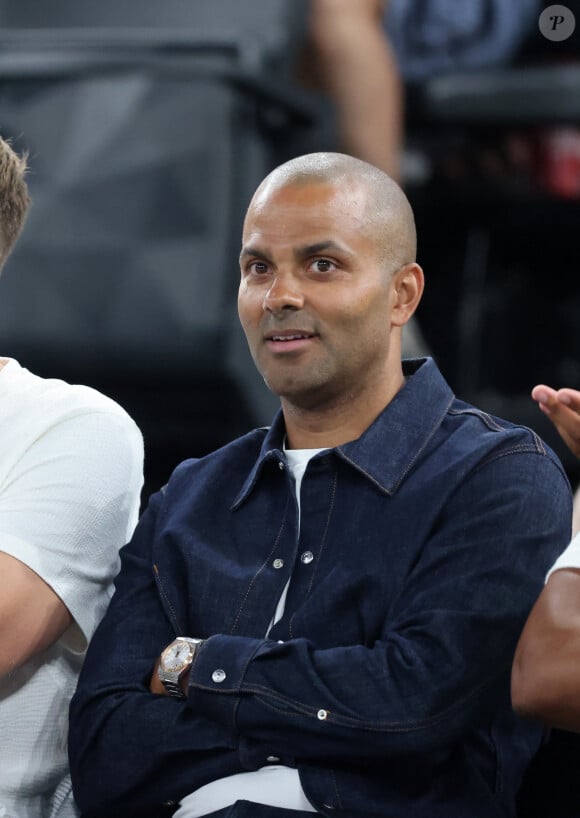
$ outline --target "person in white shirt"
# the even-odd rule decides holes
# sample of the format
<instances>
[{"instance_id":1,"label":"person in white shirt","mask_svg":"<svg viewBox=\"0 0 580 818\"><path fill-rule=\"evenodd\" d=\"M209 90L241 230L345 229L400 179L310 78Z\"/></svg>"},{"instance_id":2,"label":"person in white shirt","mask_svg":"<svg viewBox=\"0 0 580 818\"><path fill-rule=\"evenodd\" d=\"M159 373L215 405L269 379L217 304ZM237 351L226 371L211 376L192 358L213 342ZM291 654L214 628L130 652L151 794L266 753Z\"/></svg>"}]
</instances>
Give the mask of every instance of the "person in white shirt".
<instances>
[{"instance_id":1,"label":"person in white shirt","mask_svg":"<svg viewBox=\"0 0 580 818\"><path fill-rule=\"evenodd\" d=\"M574 501L573 537L569 545L556 561L548 574L546 585L530 615L519 642L512 672L512 699L515 709L525 715L539 718L548 725L571 731L580 731L580 489ZM580 391L569 388L556 390L541 383L532 390L532 396L538 403L539 407L554 424L564 441L573 453L580 458Z\"/></svg>"},{"instance_id":2,"label":"person in white shirt","mask_svg":"<svg viewBox=\"0 0 580 818\"><path fill-rule=\"evenodd\" d=\"M67 758L68 704L73 693L86 647L108 604L118 565L118 549L129 539L137 520L143 476L143 439L136 425L119 405L92 389L34 375L13 359L0 357L0 736L0 815L4 818L72 818L78 814L72 797ZM22 229L30 203L25 177L26 160L15 153L7 142L0 138L0 270L5 263Z\"/></svg>"}]
</instances>

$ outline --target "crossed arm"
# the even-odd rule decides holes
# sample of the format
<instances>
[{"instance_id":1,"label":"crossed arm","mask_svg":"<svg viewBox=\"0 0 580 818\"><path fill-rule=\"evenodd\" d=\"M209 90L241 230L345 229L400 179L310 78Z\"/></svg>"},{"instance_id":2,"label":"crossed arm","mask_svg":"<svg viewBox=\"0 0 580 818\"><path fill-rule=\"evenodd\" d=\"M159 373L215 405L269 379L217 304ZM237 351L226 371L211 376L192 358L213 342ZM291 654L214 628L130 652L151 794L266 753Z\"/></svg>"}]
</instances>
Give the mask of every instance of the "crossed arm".
<instances>
[{"instance_id":1,"label":"crossed arm","mask_svg":"<svg viewBox=\"0 0 580 818\"><path fill-rule=\"evenodd\" d=\"M382 632L374 643L319 647L303 637L281 643L225 633L201 633L192 620L185 635L207 639L195 659L185 701L150 694L152 671L162 649L175 637L154 567L165 543L158 531L167 510L160 496L154 497L131 542L124 551L116 594L89 650L71 712L71 770L77 803L91 816L126 814L182 796L207 782L235 772L257 768L266 751L302 762L350 764L414 753L430 755L452 745L485 721L504 699L515 643L547 566L569 533L563 520L570 514L570 503L563 476L545 458L533 475L528 471L527 454L513 454L513 470L506 468L507 458L500 457L461 486L396 601ZM189 608L182 589L166 585L184 614ZM224 668L225 685L213 677L214 668ZM473 555L486 555L484 567Z\"/></svg>"}]
</instances>

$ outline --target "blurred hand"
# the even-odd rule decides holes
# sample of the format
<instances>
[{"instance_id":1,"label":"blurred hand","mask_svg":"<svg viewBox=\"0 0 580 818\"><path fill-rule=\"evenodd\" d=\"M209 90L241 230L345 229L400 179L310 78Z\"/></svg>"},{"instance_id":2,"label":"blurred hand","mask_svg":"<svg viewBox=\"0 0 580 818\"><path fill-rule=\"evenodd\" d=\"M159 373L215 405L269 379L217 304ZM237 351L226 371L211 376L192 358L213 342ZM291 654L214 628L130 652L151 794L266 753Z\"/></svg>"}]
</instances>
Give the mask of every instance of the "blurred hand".
<instances>
[{"instance_id":1,"label":"blurred hand","mask_svg":"<svg viewBox=\"0 0 580 818\"><path fill-rule=\"evenodd\" d=\"M580 457L580 391L568 388L564 388L557 390L545 385L536 385L532 391L531 395L534 400L538 402L539 407L554 424L563 440L576 457Z\"/></svg>"}]
</instances>

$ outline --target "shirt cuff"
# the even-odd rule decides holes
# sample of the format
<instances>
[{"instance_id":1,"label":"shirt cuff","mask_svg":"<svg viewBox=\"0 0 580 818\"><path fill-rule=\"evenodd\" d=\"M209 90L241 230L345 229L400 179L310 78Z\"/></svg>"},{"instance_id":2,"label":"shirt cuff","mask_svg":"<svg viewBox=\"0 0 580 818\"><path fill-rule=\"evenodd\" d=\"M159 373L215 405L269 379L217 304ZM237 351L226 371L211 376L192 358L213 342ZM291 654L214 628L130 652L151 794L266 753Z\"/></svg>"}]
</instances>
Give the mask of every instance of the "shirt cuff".
<instances>
[{"instance_id":1,"label":"shirt cuff","mask_svg":"<svg viewBox=\"0 0 580 818\"><path fill-rule=\"evenodd\" d=\"M235 714L247 668L257 652L264 646L266 640L240 636L216 635L204 641L195 654L191 669L188 690L187 703L190 708L212 718L225 725L235 726Z\"/></svg>"}]
</instances>

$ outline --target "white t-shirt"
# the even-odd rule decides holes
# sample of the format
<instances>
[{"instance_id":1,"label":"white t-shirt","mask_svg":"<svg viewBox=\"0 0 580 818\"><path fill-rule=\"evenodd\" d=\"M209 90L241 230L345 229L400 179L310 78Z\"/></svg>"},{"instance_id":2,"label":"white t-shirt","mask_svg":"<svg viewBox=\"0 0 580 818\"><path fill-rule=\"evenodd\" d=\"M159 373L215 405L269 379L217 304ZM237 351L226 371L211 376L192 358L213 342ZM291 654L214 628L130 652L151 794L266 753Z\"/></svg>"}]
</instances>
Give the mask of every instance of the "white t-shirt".
<instances>
[{"instance_id":1,"label":"white t-shirt","mask_svg":"<svg viewBox=\"0 0 580 818\"><path fill-rule=\"evenodd\" d=\"M37 377L10 359L0 371L0 550L22 561L42 578L64 602L75 621L57 643L0 679L0 817L7 818L71 818L78 814L73 802L67 762L68 705L75 688L86 645L104 613L112 592L112 582L119 568L118 550L130 537L137 520L143 476L143 437L134 422L114 401L87 387L70 385L62 381Z\"/></svg>"},{"instance_id":2,"label":"white t-shirt","mask_svg":"<svg viewBox=\"0 0 580 818\"><path fill-rule=\"evenodd\" d=\"M237 774L213 781L183 798L174 818L198 818L243 800L291 810L317 813L303 791L297 769L283 766L275 763L278 759L273 760L273 764L255 771ZM298 525L300 529L301 509L301 492L302 480L310 459L325 448L288 450L284 448L288 464L295 482L295 490L298 508ZM290 579L283 590L267 632L283 617Z\"/></svg>"},{"instance_id":3,"label":"white t-shirt","mask_svg":"<svg viewBox=\"0 0 580 818\"><path fill-rule=\"evenodd\" d=\"M564 568L569 568L580 569L580 531L572 540L565 550L558 558L548 573L547 578L555 571Z\"/></svg>"}]
</instances>

